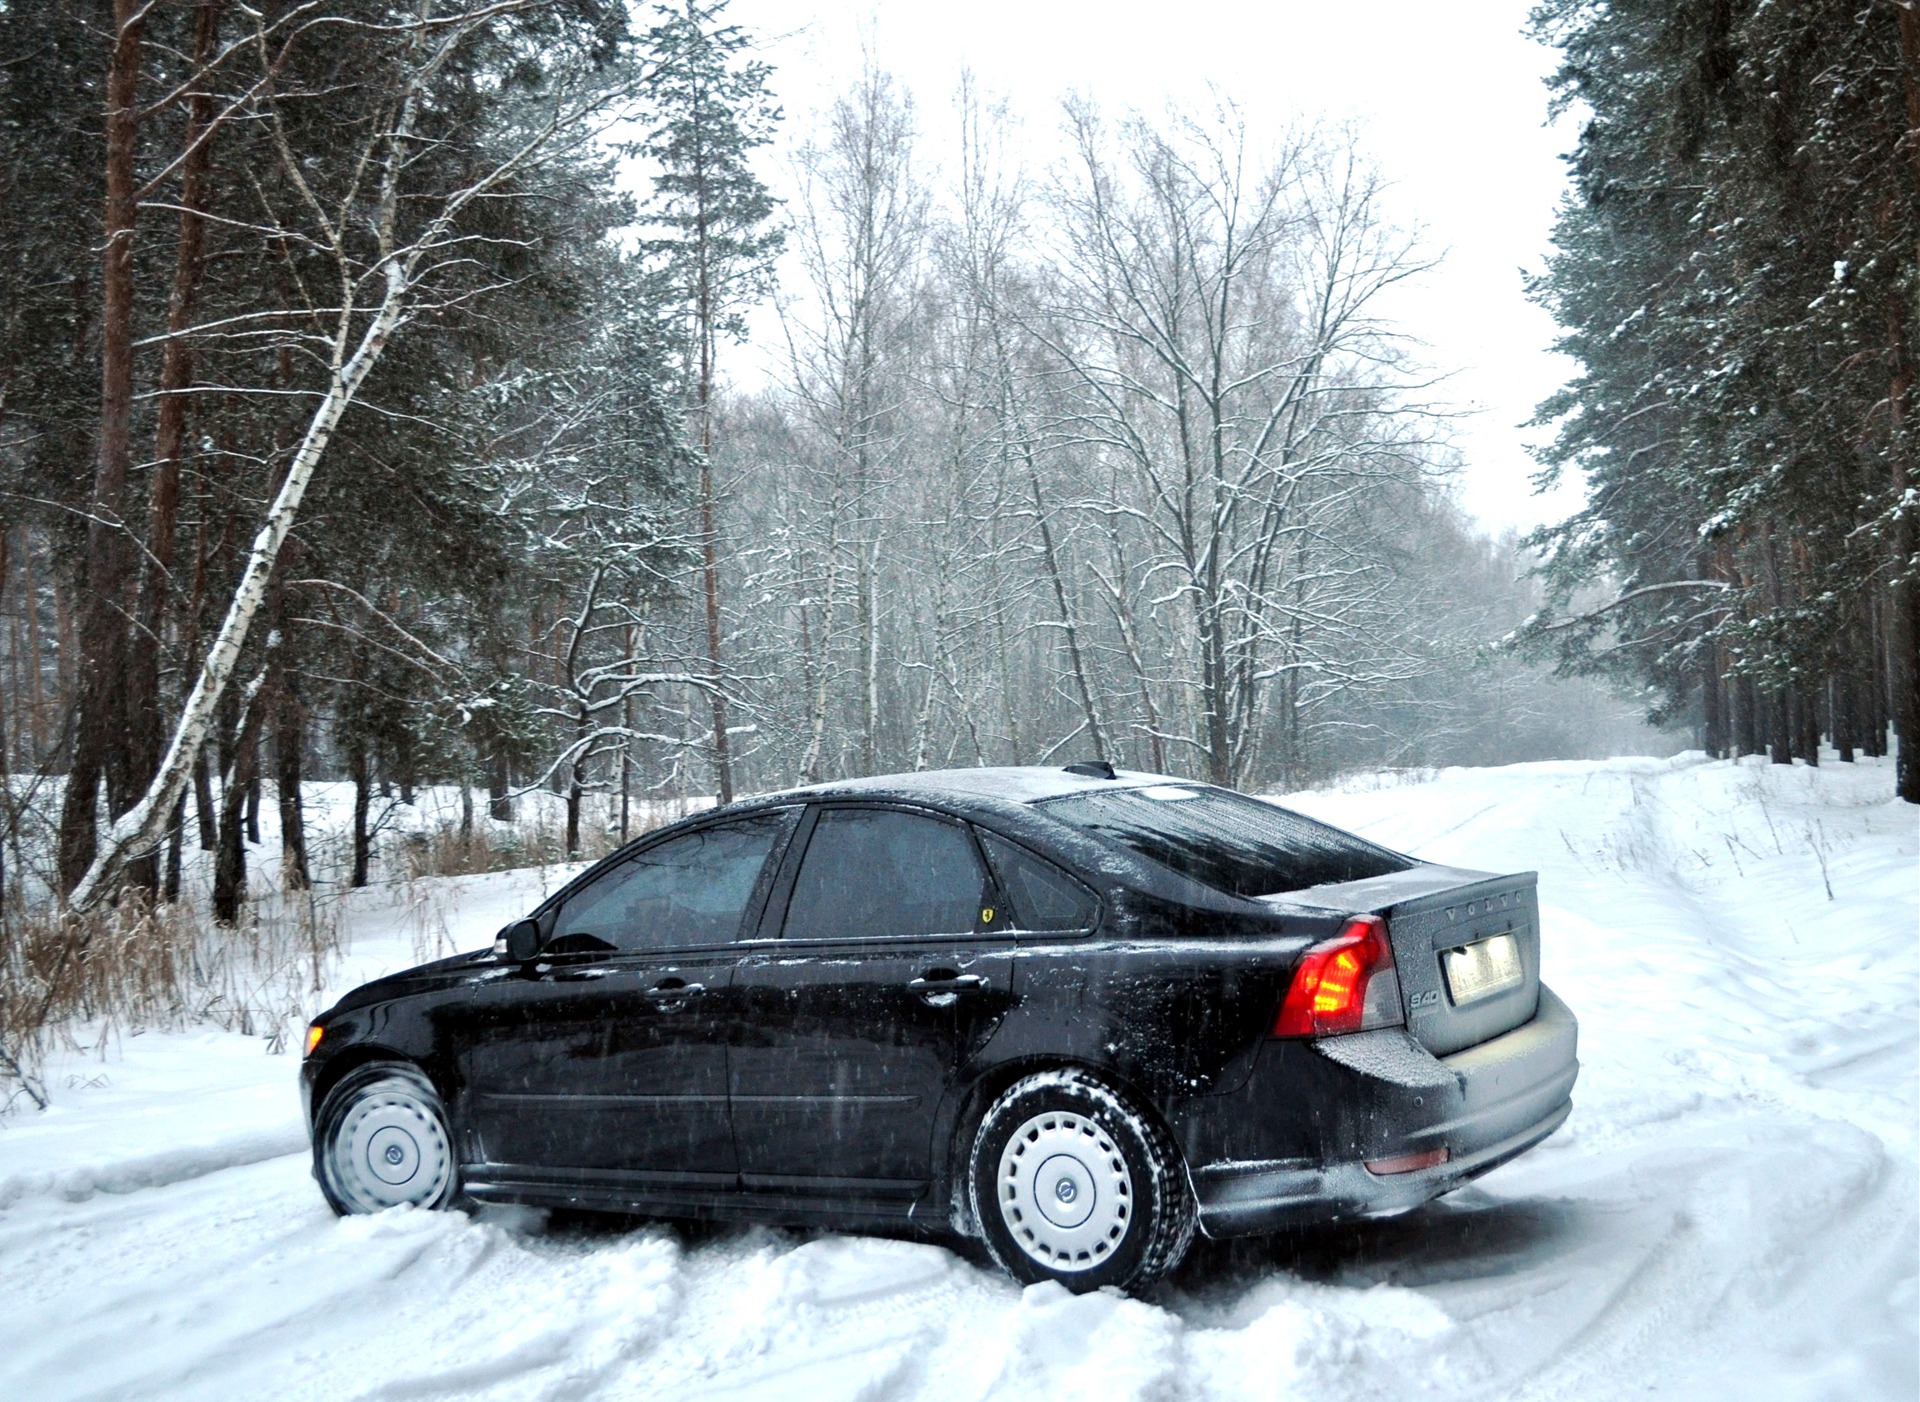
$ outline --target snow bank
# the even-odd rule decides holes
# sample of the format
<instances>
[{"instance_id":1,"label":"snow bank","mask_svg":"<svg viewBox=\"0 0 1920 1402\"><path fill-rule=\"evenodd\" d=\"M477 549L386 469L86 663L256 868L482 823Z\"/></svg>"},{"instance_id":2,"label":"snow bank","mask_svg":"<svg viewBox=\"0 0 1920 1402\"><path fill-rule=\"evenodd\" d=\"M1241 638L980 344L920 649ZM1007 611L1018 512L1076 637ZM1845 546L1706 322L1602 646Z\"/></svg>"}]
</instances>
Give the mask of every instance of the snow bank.
<instances>
[{"instance_id":1,"label":"snow bank","mask_svg":"<svg viewBox=\"0 0 1920 1402\"><path fill-rule=\"evenodd\" d=\"M99 1192L126 1193L297 1152L306 1142L297 1099L289 1096L291 1057L266 1055L266 1041L213 1031L180 1034L149 1034L112 1042L89 1055L59 1057L50 1086L54 1103L44 1113L18 1112L0 1130L0 1209L30 1194L49 1194L77 1202Z\"/></svg>"}]
</instances>

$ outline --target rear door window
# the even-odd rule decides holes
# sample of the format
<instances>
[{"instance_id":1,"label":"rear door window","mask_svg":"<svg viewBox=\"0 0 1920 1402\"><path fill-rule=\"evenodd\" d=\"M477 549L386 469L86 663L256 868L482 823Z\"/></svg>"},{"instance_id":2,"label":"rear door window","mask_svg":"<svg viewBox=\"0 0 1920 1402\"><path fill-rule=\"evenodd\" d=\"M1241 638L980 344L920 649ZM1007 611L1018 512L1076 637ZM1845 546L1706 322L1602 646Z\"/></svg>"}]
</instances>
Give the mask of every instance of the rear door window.
<instances>
[{"instance_id":1,"label":"rear door window","mask_svg":"<svg viewBox=\"0 0 1920 1402\"><path fill-rule=\"evenodd\" d=\"M557 948L612 949L637 953L724 944L736 939L770 853L796 817L798 810L784 810L712 825L653 844L566 898L553 926Z\"/></svg>"},{"instance_id":2,"label":"rear door window","mask_svg":"<svg viewBox=\"0 0 1920 1402\"><path fill-rule=\"evenodd\" d=\"M1085 792L1037 804L1047 814L1143 855L1220 891L1247 898L1296 891L1319 885L1365 879L1409 869L1415 864L1406 857L1276 805L1233 792L1204 785L1155 785L1138 788Z\"/></svg>"},{"instance_id":3,"label":"rear door window","mask_svg":"<svg viewBox=\"0 0 1920 1402\"><path fill-rule=\"evenodd\" d=\"M1098 908L1095 898L1079 881L1047 861L1004 839L983 831L979 835L1004 895L1011 906L1011 928L1028 931L1077 931L1091 928L1097 922Z\"/></svg>"},{"instance_id":4,"label":"rear door window","mask_svg":"<svg viewBox=\"0 0 1920 1402\"><path fill-rule=\"evenodd\" d=\"M891 809L828 808L820 812L807 846L788 906L782 937L797 940L881 938L903 939L972 934L979 926L988 886L972 837L961 826L927 816Z\"/></svg>"}]
</instances>

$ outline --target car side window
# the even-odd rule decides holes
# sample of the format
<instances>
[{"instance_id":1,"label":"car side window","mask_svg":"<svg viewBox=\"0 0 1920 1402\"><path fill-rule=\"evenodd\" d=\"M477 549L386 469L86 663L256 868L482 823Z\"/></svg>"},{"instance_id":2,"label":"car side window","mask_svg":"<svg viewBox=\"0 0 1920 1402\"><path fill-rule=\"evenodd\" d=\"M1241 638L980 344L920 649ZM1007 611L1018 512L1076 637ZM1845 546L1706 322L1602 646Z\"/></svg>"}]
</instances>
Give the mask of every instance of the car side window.
<instances>
[{"instance_id":1,"label":"car side window","mask_svg":"<svg viewBox=\"0 0 1920 1402\"><path fill-rule=\"evenodd\" d=\"M1098 904L1090 891L1052 863L983 830L979 834L1002 891L1011 906L1012 929L1032 931L1061 931L1090 929L1098 920Z\"/></svg>"},{"instance_id":2,"label":"car side window","mask_svg":"<svg viewBox=\"0 0 1920 1402\"><path fill-rule=\"evenodd\" d=\"M758 815L708 826L650 846L565 900L553 926L554 936L577 947L595 948L594 939L623 952L643 953L725 943L736 939L767 858L796 815L788 811Z\"/></svg>"},{"instance_id":3,"label":"car side window","mask_svg":"<svg viewBox=\"0 0 1920 1402\"><path fill-rule=\"evenodd\" d=\"M901 938L971 934L979 927L988 885L971 836L960 825L898 810L828 808L819 814L796 879L782 933L786 939Z\"/></svg>"}]
</instances>

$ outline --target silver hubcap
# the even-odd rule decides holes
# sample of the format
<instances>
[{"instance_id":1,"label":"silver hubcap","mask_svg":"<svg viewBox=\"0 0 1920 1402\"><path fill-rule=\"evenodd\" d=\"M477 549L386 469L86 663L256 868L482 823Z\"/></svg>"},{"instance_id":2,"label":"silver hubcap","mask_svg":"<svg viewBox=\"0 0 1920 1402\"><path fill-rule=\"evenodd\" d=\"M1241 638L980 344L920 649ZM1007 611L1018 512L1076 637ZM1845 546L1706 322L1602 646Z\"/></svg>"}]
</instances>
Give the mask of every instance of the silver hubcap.
<instances>
[{"instance_id":1,"label":"silver hubcap","mask_svg":"<svg viewBox=\"0 0 1920 1402\"><path fill-rule=\"evenodd\" d=\"M1110 1136L1091 1119L1069 1111L1050 1111L1029 1118L1015 1132L1000 1156L997 1197L1003 1220L1018 1246L1031 1258L1055 1271L1072 1272L1090 1269L1107 1260L1125 1238L1133 1216L1132 1182L1124 1158Z\"/></svg>"},{"instance_id":2,"label":"silver hubcap","mask_svg":"<svg viewBox=\"0 0 1920 1402\"><path fill-rule=\"evenodd\" d=\"M426 1205L440 1200L451 1178L452 1158L446 1132L438 1114L403 1080L377 1082L363 1091L338 1122L327 1156L329 1170L338 1194L357 1212L373 1212L401 1204Z\"/></svg>"}]
</instances>

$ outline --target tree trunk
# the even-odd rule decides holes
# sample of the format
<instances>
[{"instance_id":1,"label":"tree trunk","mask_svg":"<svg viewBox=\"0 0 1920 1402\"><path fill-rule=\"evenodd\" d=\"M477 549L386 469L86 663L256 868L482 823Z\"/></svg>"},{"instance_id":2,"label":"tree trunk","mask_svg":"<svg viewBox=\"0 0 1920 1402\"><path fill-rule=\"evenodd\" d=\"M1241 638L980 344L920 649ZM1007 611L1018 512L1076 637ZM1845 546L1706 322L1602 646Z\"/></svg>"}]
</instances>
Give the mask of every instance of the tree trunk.
<instances>
[{"instance_id":1,"label":"tree trunk","mask_svg":"<svg viewBox=\"0 0 1920 1402\"><path fill-rule=\"evenodd\" d=\"M1109 760L1108 746L1084 665L1075 617L1068 600L1038 479L1029 463L1029 479L1043 551L1043 557L1067 642L1071 668L1092 744L1094 760Z\"/></svg>"},{"instance_id":2,"label":"tree trunk","mask_svg":"<svg viewBox=\"0 0 1920 1402\"><path fill-rule=\"evenodd\" d=\"M861 775L873 775L877 770L878 679L878 628L875 592L876 587L877 545L872 548L863 540L857 548L856 599L857 627L860 651L861 745Z\"/></svg>"},{"instance_id":3,"label":"tree trunk","mask_svg":"<svg viewBox=\"0 0 1920 1402\"><path fill-rule=\"evenodd\" d=\"M1734 751L1736 757L1759 753L1762 748L1757 710L1757 692L1751 676L1743 675L1732 679L1730 684L1731 698L1734 704Z\"/></svg>"},{"instance_id":4,"label":"tree trunk","mask_svg":"<svg viewBox=\"0 0 1920 1402\"><path fill-rule=\"evenodd\" d=\"M1892 581L1888 590L1888 693L1892 722L1898 744L1895 783L1897 797L1911 803L1920 803L1920 650L1920 589L1914 580L1916 539L1913 511L1910 507L1897 512L1892 541ZM1889 391L1893 499L1903 502L1912 481L1908 459L1909 402L1914 378L1897 319L1893 325L1893 350L1897 366ZM1902 34L1909 28L1912 12L1902 10Z\"/></svg>"},{"instance_id":5,"label":"tree trunk","mask_svg":"<svg viewBox=\"0 0 1920 1402\"><path fill-rule=\"evenodd\" d=\"M710 456L703 456L700 472L701 515L703 542L702 585L704 598L708 668L714 684L710 694L713 730L713 762L718 803L732 803L733 789L727 706L721 687L724 674L721 659L721 618L715 534L714 492ZM703 451L710 455L711 441L704 401L705 389L703 381L702 427Z\"/></svg>"},{"instance_id":6,"label":"tree trunk","mask_svg":"<svg viewBox=\"0 0 1920 1402\"><path fill-rule=\"evenodd\" d=\"M1769 692L1766 701L1768 746L1771 763L1790 766L1792 760L1792 732L1787 689L1781 688Z\"/></svg>"},{"instance_id":7,"label":"tree trunk","mask_svg":"<svg viewBox=\"0 0 1920 1402\"><path fill-rule=\"evenodd\" d=\"M7 725L4 698L0 698L0 816L6 819L9 833L16 825L12 818L13 800L11 787L9 753L10 739ZM10 576L9 551L12 533L0 528L0 601L3 601ZM4 846L0 844L0 922L5 920L6 872ZM17 700L19 692L16 687L15 694Z\"/></svg>"},{"instance_id":8,"label":"tree trunk","mask_svg":"<svg viewBox=\"0 0 1920 1402\"><path fill-rule=\"evenodd\" d=\"M718 804L732 802L733 784L726 699L721 690L724 676L721 654L721 613L717 561L717 541L712 463L713 447L711 402L716 344L715 293L712 281L713 246L709 220L709 191L703 163L694 187L696 212L693 248L696 269L694 319L698 359L696 390L702 452L699 479L702 544L702 587L705 615L708 669L714 688L709 693L713 727L712 751ZM623 788L623 841L625 833L625 813Z\"/></svg>"},{"instance_id":9,"label":"tree trunk","mask_svg":"<svg viewBox=\"0 0 1920 1402\"><path fill-rule=\"evenodd\" d=\"M1716 759L1725 757L1728 746L1724 699L1720 678L1720 663L1719 648L1711 647L1703 660L1700 671L1703 718L1702 747L1709 756Z\"/></svg>"},{"instance_id":10,"label":"tree trunk","mask_svg":"<svg viewBox=\"0 0 1920 1402\"><path fill-rule=\"evenodd\" d=\"M80 597L79 655L75 660L77 721L71 770L63 798L58 847L58 876L62 892L75 891L97 857L96 809L99 785L106 780L110 811L116 818L132 801L127 765L126 650L131 562L125 532L133 389L134 242L139 80L145 7L137 0L114 0L115 37L106 83L104 248L101 314L101 415Z\"/></svg>"},{"instance_id":11,"label":"tree trunk","mask_svg":"<svg viewBox=\"0 0 1920 1402\"><path fill-rule=\"evenodd\" d=\"M1887 650L1884 644L1886 601L1884 597L1875 597L1868 601L1869 623L1865 656L1868 665L1867 752L1873 758L1885 757L1888 725L1887 701L1889 688L1887 674Z\"/></svg>"},{"instance_id":12,"label":"tree trunk","mask_svg":"<svg viewBox=\"0 0 1920 1402\"><path fill-rule=\"evenodd\" d=\"M911 769L915 772L925 771L929 767L928 762L935 691L939 679L938 662L929 660L926 666L926 681L921 703L917 709L912 741L912 756ZM941 626L937 618L934 626L937 637Z\"/></svg>"},{"instance_id":13,"label":"tree trunk","mask_svg":"<svg viewBox=\"0 0 1920 1402\"><path fill-rule=\"evenodd\" d=\"M829 655L839 579L837 544L830 531L826 556L826 578L819 641L819 666L810 706L808 747L802 764L800 782L804 784L819 783L824 776L824 745L831 673ZM837 512L839 503L836 498L833 510Z\"/></svg>"},{"instance_id":14,"label":"tree trunk","mask_svg":"<svg viewBox=\"0 0 1920 1402\"><path fill-rule=\"evenodd\" d=\"M354 786L352 825L352 865L350 885L356 889L368 884L370 853L370 838L368 830L368 817L370 802L370 789L367 752L364 741L356 738L349 746L348 755L349 774Z\"/></svg>"},{"instance_id":15,"label":"tree trunk","mask_svg":"<svg viewBox=\"0 0 1920 1402\"><path fill-rule=\"evenodd\" d=\"M1228 676L1221 627L1223 622L1210 599L1202 599L1200 606L1202 669L1201 701L1205 709L1202 717L1209 781L1220 786L1231 786L1233 779L1232 755L1228 730Z\"/></svg>"},{"instance_id":16,"label":"tree trunk","mask_svg":"<svg viewBox=\"0 0 1920 1402\"><path fill-rule=\"evenodd\" d=\"M170 905L180 900L183 872L183 857L186 796L183 792L176 806L175 813L170 829L167 846L167 858L164 877L163 900Z\"/></svg>"},{"instance_id":17,"label":"tree trunk","mask_svg":"<svg viewBox=\"0 0 1920 1402\"><path fill-rule=\"evenodd\" d=\"M1007 621L1007 601L1005 587L996 587L993 614L993 625L999 664L999 683L996 689L999 695L1001 719L1006 731L1008 745L1007 762L1016 766L1020 764L1023 751L1018 715L1013 702L1015 671Z\"/></svg>"},{"instance_id":18,"label":"tree trunk","mask_svg":"<svg viewBox=\"0 0 1920 1402\"><path fill-rule=\"evenodd\" d=\"M1166 759L1160 715L1153 698L1151 681L1137 632L1129 610L1125 589L1127 572L1124 553L1116 531L1109 528L1108 538L1113 578L1107 587L1108 602L1137 685L1148 740L1147 763L1151 772L1166 773Z\"/></svg>"},{"instance_id":19,"label":"tree trunk","mask_svg":"<svg viewBox=\"0 0 1920 1402\"><path fill-rule=\"evenodd\" d=\"M413 732L404 721L393 738L391 749L394 777L398 784L400 801L403 805L413 807L415 802L416 756Z\"/></svg>"},{"instance_id":20,"label":"tree trunk","mask_svg":"<svg viewBox=\"0 0 1920 1402\"><path fill-rule=\"evenodd\" d=\"M1797 685L1790 691L1790 718L1794 756L1811 766L1817 766L1819 762L1819 741L1820 731L1816 692L1804 686Z\"/></svg>"},{"instance_id":21,"label":"tree trunk","mask_svg":"<svg viewBox=\"0 0 1920 1402\"><path fill-rule=\"evenodd\" d=\"M236 743L233 763L221 795L218 849L216 853L212 904L215 921L230 926L238 922L240 906L246 899L246 862L242 834L242 824L249 794L256 792L257 724L250 717Z\"/></svg>"},{"instance_id":22,"label":"tree trunk","mask_svg":"<svg viewBox=\"0 0 1920 1402\"><path fill-rule=\"evenodd\" d=\"M281 877L284 890L305 890L311 886L301 789L305 732L305 710L290 680L283 672L278 689L275 740L276 784L282 848Z\"/></svg>"},{"instance_id":23,"label":"tree trunk","mask_svg":"<svg viewBox=\"0 0 1920 1402\"><path fill-rule=\"evenodd\" d=\"M217 849L217 818L214 804L208 756L203 746L196 756L192 787L195 799L199 844L202 850L211 852Z\"/></svg>"},{"instance_id":24,"label":"tree trunk","mask_svg":"<svg viewBox=\"0 0 1920 1402\"><path fill-rule=\"evenodd\" d=\"M21 561L23 594L26 620L29 715L28 737L35 763L43 763L45 759L43 748L47 717L43 683L43 651L38 614L39 597L34 569L33 542L30 529L23 526L21 530Z\"/></svg>"},{"instance_id":25,"label":"tree trunk","mask_svg":"<svg viewBox=\"0 0 1920 1402\"><path fill-rule=\"evenodd\" d=\"M511 781L510 763L503 748L496 748L489 757L488 766L489 818L495 821L510 822L513 817L513 801L510 795Z\"/></svg>"},{"instance_id":26,"label":"tree trunk","mask_svg":"<svg viewBox=\"0 0 1920 1402\"><path fill-rule=\"evenodd\" d=\"M76 677L78 668L77 655L79 650L69 592L63 585L57 563L52 570L51 588L54 595L56 644L55 662L56 701L63 712L74 699Z\"/></svg>"},{"instance_id":27,"label":"tree trunk","mask_svg":"<svg viewBox=\"0 0 1920 1402\"><path fill-rule=\"evenodd\" d=\"M1834 742L1839 762L1854 764L1855 720L1854 690L1856 681L1850 665L1831 680L1832 692L1831 709L1833 721Z\"/></svg>"},{"instance_id":28,"label":"tree trunk","mask_svg":"<svg viewBox=\"0 0 1920 1402\"><path fill-rule=\"evenodd\" d=\"M570 860L578 860L580 852L580 822L586 762L586 748L583 743L576 751L569 767L566 800L565 852ZM576 725L576 742L584 741L589 729L590 721L583 708Z\"/></svg>"},{"instance_id":29,"label":"tree trunk","mask_svg":"<svg viewBox=\"0 0 1920 1402\"><path fill-rule=\"evenodd\" d=\"M1896 790L1899 799L1920 804L1920 580L1915 580L1916 512L1904 500L1913 483L1909 418L1914 376L1906 335L1915 307L1888 307L1888 332L1892 359L1889 392L1891 483L1893 500L1903 505L1896 515L1892 543L1892 582L1889 591L1889 702L1898 742ZM1896 5L1908 126L1904 143L1914 182L1920 186L1920 10L1911 3Z\"/></svg>"},{"instance_id":30,"label":"tree trunk","mask_svg":"<svg viewBox=\"0 0 1920 1402\"><path fill-rule=\"evenodd\" d=\"M210 92L198 91L190 98L181 176L179 235L160 376L145 558L134 625L130 634L126 683L129 762L133 784L145 787L158 769L165 736L160 700L160 651L170 593L183 457L187 439L188 387L193 376L190 343L183 333L191 324L202 268L204 213L213 142L204 138L214 115L214 98ZM198 13L192 62L197 71L213 56L221 0L202 0ZM131 884L145 885L139 872L129 872Z\"/></svg>"},{"instance_id":31,"label":"tree trunk","mask_svg":"<svg viewBox=\"0 0 1920 1402\"><path fill-rule=\"evenodd\" d=\"M619 758L620 804L619 815L619 841L623 847L629 839L631 795L631 767L632 739L630 734L623 737ZM631 696L622 698L621 719L623 728L632 731ZM634 643L630 629L627 644L628 655L633 656Z\"/></svg>"}]
</instances>

